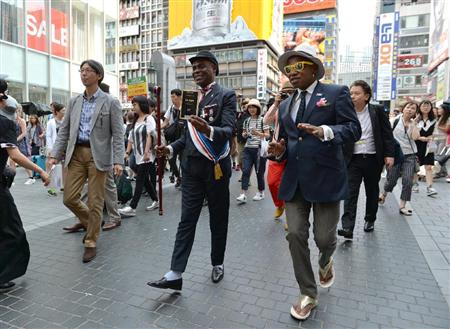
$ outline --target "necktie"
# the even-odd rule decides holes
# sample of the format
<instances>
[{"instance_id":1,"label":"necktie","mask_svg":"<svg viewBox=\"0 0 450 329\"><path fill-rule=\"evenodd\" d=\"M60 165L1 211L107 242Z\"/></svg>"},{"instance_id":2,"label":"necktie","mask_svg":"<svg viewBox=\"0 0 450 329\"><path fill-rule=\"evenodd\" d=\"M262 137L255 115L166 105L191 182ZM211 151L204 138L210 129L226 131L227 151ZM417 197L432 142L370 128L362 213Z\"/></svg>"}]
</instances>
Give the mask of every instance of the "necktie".
<instances>
[{"instance_id":1,"label":"necktie","mask_svg":"<svg viewBox=\"0 0 450 329\"><path fill-rule=\"evenodd\" d=\"M306 108L306 97L307 91L302 91L300 95L300 104L297 112L295 124L297 125L297 124L302 122L304 112Z\"/></svg>"}]
</instances>

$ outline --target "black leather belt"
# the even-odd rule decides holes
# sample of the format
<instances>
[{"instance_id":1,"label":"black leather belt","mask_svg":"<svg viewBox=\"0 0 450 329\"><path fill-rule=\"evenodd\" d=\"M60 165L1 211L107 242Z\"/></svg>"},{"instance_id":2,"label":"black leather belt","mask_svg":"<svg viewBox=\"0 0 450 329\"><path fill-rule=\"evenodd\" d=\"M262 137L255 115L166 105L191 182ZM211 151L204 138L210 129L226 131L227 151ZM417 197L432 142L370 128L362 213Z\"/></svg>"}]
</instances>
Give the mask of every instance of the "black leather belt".
<instances>
[{"instance_id":1,"label":"black leather belt","mask_svg":"<svg viewBox=\"0 0 450 329\"><path fill-rule=\"evenodd\" d=\"M366 158L372 158L376 157L376 154L353 154L354 158L356 155L357 157Z\"/></svg>"},{"instance_id":2,"label":"black leather belt","mask_svg":"<svg viewBox=\"0 0 450 329\"><path fill-rule=\"evenodd\" d=\"M90 148L91 146L90 147L90 142L88 141L84 142L77 142L76 145L77 146L85 147Z\"/></svg>"}]
</instances>

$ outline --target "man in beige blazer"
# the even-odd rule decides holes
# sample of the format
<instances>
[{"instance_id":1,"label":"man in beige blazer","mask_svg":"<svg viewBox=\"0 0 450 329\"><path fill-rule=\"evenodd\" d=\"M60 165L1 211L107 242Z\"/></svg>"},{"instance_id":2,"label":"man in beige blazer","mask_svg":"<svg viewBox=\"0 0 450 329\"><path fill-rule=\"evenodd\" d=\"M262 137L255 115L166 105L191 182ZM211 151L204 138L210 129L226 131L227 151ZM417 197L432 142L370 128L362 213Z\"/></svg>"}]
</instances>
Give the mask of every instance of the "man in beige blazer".
<instances>
[{"instance_id":1,"label":"man in beige blazer","mask_svg":"<svg viewBox=\"0 0 450 329\"><path fill-rule=\"evenodd\" d=\"M68 169L68 173L64 191L64 203L80 220L87 232L83 240L85 248L82 262L88 262L96 257L96 242L99 236L102 217L102 210L104 202L105 182L108 171L114 168L114 175L122 175L124 155L123 132L123 122L120 109L120 104L118 100L102 91L99 86L104 76L104 70L101 64L93 60L85 60L80 66L80 75L82 83L86 88L84 93L74 97L70 101L56 141L51 153L50 166L57 163L65 155L65 165ZM82 202L80 197L81 189L88 180L88 205Z\"/></svg>"}]
</instances>

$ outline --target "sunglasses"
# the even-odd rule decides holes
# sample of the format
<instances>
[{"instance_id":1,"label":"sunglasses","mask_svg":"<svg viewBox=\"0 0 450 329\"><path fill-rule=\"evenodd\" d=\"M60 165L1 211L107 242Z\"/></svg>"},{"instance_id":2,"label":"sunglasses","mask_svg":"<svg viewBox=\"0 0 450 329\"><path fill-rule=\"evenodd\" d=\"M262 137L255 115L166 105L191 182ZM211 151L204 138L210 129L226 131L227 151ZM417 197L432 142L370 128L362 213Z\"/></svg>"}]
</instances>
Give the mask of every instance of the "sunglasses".
<instances>
[{"instance_id":1,"label":"sunglasses","mask_svg":"<svg viewBox=\"0 0 450 329\"><path fill-rule=\"evenodd\" d=\"M286 65L284 68L285 73L288 74L292 73L293 72L301 72L305 67L305 65L309 65L313 66L314 65L312 62L306 61L300 61L290 65Z\"/></svg>"}]
</instances>

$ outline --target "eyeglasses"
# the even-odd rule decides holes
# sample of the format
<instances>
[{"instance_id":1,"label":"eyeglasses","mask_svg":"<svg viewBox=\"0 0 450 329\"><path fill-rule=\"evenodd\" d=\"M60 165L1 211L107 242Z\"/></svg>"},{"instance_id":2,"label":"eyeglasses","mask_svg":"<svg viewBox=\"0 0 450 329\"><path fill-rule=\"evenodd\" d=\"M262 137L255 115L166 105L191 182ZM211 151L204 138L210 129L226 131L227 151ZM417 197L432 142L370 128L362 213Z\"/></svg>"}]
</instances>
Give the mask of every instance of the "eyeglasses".
<instances>
[{"instance_id":1,"label":"eyeglasses","mask_svg":"<svg viewBox=\"0 0 450 329\"><path fill-rule=\"evenodd\" d=\"M91 69L80 69L79 72L80 73L86 72L87 73L96 73L96 71Z\"/></svg>"},{"instance_id":2,"label":"eyeglasses","mask_svg":"<svg viewBox=\"0 0 450 329\"><path fill-rule=\"evenodd\" d=\"M314 65L312 62L306 61L300 61L290 65L286 65L284 68L284 70L286 74L290 74L292 72L301 72L305 67L305 65L309 65L313 66Z\"/></svg>"}]
</instances>

